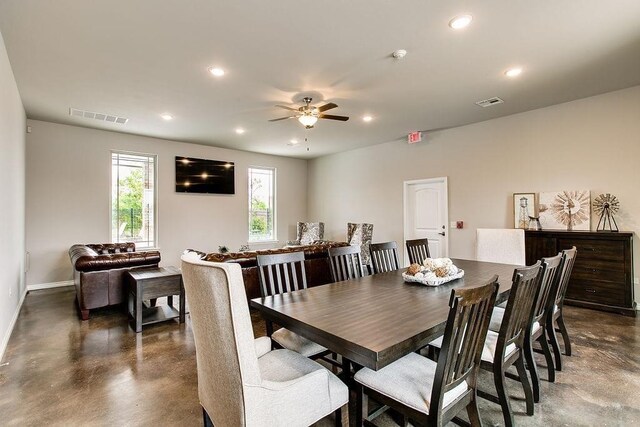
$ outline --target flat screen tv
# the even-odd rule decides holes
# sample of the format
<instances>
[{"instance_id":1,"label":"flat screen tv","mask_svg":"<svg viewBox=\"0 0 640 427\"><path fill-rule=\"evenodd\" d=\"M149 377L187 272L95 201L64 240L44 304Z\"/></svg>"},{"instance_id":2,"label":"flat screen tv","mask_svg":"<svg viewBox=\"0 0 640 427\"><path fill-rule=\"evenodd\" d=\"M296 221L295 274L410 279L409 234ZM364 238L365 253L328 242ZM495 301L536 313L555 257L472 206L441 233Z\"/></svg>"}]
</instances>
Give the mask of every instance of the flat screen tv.
<instances>
[{"instance_id":1,"label":"flat screen tv","mask_svg":"<svg viewBox=\"0 0 640 427\"><path fill-rule=\"evenodd\" d=\"M186 157L181 157L175 156L176 172L176 192L193 193L228 194L235 194L234 175L234 163L226 161L210 160Z\"/></svg>"}]
</instances>

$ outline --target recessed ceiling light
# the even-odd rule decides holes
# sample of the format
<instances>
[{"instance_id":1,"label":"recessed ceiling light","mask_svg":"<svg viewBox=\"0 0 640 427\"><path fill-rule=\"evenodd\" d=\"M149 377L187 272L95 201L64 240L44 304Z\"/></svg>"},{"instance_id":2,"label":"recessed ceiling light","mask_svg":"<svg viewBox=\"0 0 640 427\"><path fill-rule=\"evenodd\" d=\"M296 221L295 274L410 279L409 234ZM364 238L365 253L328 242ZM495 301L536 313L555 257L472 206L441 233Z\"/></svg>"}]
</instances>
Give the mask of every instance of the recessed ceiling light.
<instances>
[{"instance_id":1,"label":"recessed ceiling light","mask_svg":"<svg viewBox=\"0 0 640 427\"><path fill-rule=\"evenodd\" d=\"M508 69L504 74L508 77L513 78L518 76L522 73L523 69L519 67L515 67L515 68Z\"/></svg>"},{"instance_id":2,"label":"recessed ceiling light","mask_svg":"<svg viewBox=\"0 0 640 427\"><path fill-rule=\"evenodd\" d=\"M452 29L457 30L462 29L466 27L470 24L472 20L472 16L470 15L464 15L460 16L457 16L450 20L449 25Z\"/></svg>"},{"instance_id":3,"label":"recessed ceiling light","mask_svg":"<svg viewBox=\"0 0 640 427\"><path fill-rule=\"evenodd\" d=\"M246 131L242 128L236 128L235 131L237 134L244 134L245 132Z\"/></svg>"},{"instance_id":4,"label":"recessed ceiling light","mask_svg":"<svg viewBox=\"0 0 640 427\"><path fill-rule=\"evenodd\" d=\"M169 121L173 119L173 116L169 114L165 113L166 114L162 114L161 117L163 119L166 121Z\"/></svg>"},{"instance_id":5,"label":"recessed ceiling light","mask_svg":"<svg viewBox=\"0 0 640 427\"><path fill-rule=\"evenodd\" d=\"M219 77L224 76L225 72L224 69L217 67L209 67L208 69L210 73L214 76Z\"/></svg>"},{"instance_id":6,"label":"recessed ceiling light","mask_svg":"<svg viewBox=\"0 0 640 427\"><path fill-rule=\"evenodd\" d=\"M291 139L290 142L290 144L294 145L298 144L298 141L295 139Z\"/></svg>"},{"instance_id":7,"label":"recessed ceiling light","mask_svg":"<svg viewBox=\"0 0 640 427\"><path fill-rule=\"evenodd\" d=\"M405 57L407 53L407 51L403 49L398 49L392 53L392 57L396 59L401 59Z\"/></svg>"},{"instance_id":8,"label":"recessed ceiling light","mask_svg":"<svg viewBox=\"0 0 640 427\"><path fill-rule=\"evenodd\" d=\"M362 120L366 122L371 122L373 119L373 117L369 115L364 115L366 116L363 116Z\"/></svg>"}]
</instances>

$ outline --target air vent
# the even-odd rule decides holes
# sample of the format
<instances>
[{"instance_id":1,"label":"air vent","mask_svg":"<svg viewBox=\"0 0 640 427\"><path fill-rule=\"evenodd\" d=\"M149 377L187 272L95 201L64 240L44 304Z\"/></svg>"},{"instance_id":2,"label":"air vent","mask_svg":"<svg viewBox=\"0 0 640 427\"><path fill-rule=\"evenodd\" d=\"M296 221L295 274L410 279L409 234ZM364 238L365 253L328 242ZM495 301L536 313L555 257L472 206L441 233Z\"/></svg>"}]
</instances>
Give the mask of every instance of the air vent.
<instances>
[{"instance_id":1,"label":"air vent","mask_svg":"<svg viewBox=\"0 0 640 427\"><path fill-rule=\"evenodd\" d=\"M487 107L503 103L505 102L501 99L497 97L492 97L494 98L491 98L476 102L475 104L482 107Z\"/></svg>"},{"instance_id":2,"label":"air vent","mask_svg":"<svg viewBox=\"0 0 640 427\"><path fill-rule=\"evenodd\" d=\"M91 119L113 123L124 124L128 122L127 118L111 115L104 113L100 113L87 111L76 109L71 107L69 110L69 114L74 117L84 118Z\"/></svg>"}]
</instances>

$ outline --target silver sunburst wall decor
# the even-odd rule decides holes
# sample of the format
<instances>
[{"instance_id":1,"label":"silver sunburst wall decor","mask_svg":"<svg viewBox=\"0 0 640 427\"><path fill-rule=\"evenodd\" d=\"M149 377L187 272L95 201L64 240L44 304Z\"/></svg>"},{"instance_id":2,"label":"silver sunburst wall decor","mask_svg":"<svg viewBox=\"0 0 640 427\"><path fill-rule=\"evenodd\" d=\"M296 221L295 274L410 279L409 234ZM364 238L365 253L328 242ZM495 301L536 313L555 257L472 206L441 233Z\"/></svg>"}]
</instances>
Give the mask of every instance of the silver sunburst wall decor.
<instances>
[{"instance_id":1,"label":"silver sunburst wall decor","mask_svg":"<svg viewBox=\"0 0 640 427\"><path fill-rule=\"evenodd\" d=\"M608 193L604 194L597 196L593 203L593 210L596 215L599 215L599 219L597 227L597 231L607 231L618 232L619 230L614 217L619 210L619 202L616 196Z\"/></svg>"}]
</instances>

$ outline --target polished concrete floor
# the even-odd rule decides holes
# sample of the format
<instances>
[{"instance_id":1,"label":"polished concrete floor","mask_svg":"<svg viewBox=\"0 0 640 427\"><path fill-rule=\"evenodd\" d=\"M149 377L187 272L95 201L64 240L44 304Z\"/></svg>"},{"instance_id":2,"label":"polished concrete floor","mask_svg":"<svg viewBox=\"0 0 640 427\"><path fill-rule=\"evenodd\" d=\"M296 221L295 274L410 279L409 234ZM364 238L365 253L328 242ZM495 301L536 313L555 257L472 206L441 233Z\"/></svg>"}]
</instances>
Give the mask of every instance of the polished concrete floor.
<instances>
[{"instance_id":1,"label":"polished concrete floor","mask_svg":"<svg viewBox=\"0 0 640 427\"><path fill-rule=\"evenodd\" d=\"M195 349L188 316L186 325L170 322L149 326L140 334L134 333L127 324L126 315L116 308L94 311L88 321L80 322L74 303L75 294L72 287L32 292L27 296L0 367L0 426L52 425L57 426L139 426L201 425L201 410L198 402ZM554 384L543 381L541 402L535 406L536 414L530 418L524 414L523 393L518 383L508 380L517 426L615 426L640 425L640 319L569 307L565 313L573 344L573 357L563 357L565 367ZM503 425L499 405L481 400L480 409L485 425ZM482 373L481 387L493 392L490 374ZM257 317L254 322L255 335L264 335L264 325ZM386 414L376 421L382 426L392 425ZM324 419L319 425L333 425L332 419Z\"/></svg>"}]
</instances>

